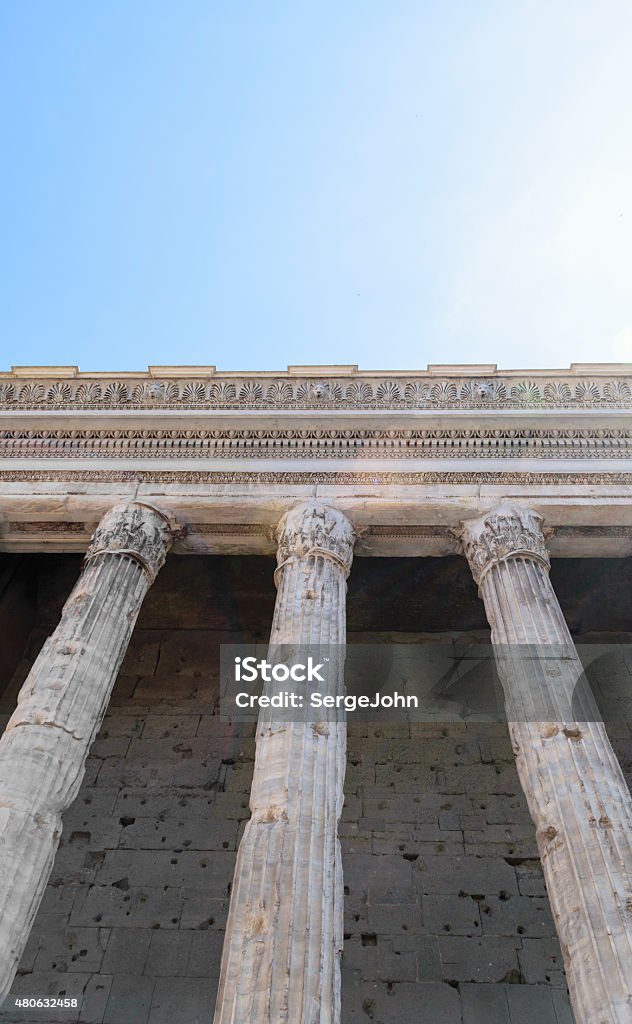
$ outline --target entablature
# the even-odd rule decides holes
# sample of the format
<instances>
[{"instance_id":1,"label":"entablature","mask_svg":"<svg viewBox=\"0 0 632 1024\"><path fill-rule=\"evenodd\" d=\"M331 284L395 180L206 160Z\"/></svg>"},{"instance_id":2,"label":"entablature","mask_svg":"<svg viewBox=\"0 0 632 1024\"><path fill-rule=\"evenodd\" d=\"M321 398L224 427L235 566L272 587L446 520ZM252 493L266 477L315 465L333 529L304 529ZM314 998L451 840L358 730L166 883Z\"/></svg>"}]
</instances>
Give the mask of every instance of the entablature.
<instances>
[{"instance_id":1,"label":"entablature","mask_svg":"<svg viewBox=\"0 0 632 1024\"><path fill-rule=\"evenodd\" d=\"M220 372L214 367L151 367L145 373L83 373L75 367L17 367L0 375L0 548L6 550L84 550L96 522L116 499L141 495L174 513L188 528L188 537L176 543L175 552L269 552L274 548L268 532L291 505L315 494L343 507L361 531L357 555L448 554L459 549L453 533L462 519L477 515L503 500L516 499L538 509L553 532L550 551L555 555L620 555L632 552L632 364L574 364L567 370L498 370L494 365L430 366L426 371L361 371L355 366L293 366L282 372Z\"/></svg>"}]
</instances>

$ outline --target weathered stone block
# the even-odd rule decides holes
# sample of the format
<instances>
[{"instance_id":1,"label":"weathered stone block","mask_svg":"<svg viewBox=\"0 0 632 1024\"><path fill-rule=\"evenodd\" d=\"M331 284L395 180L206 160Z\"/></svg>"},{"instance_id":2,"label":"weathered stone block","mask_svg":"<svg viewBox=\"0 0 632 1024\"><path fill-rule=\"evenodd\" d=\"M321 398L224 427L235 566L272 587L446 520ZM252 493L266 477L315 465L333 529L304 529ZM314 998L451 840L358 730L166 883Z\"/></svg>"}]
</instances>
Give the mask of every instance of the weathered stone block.
<instances>
[{"instance_id":1,"label":"weathered stone block","mask_svg":"<svg viewBox=\"0 0 632 1024\"><path fill-rule=\"evenodd\" d=\"M224 895L232 878L235 857L229 851L193 852L182 852L155 850L118 850L106 851L104 863L97 876L96 884L101 887L110 885L123 878L127 878L130 887L168 887L189 886L207 890L210 895Z\"/></svg>"},{"instance_id":2,"label":"weathered stone block","mask_svg":"<svg viewBox=\"0 0 632 1024\"><path fill-rule=\"evenodd\" d=\"M519 967L516 948L520 946L520 940L500 939L496 937L470 938L455 936L439 937L439 946L445 980L461 982L500 982L519 977Z\"/></svg>"},{"instance_id":3,"label":"weathered stone block","mask_svg":"<svg viewBox=\"0 0 632 1024\"><path fill-rule=\"evenodd\" d=\"M153 675L159 659L160 645L160 633L154 630L147 630L137 627L134 632L128 647L120 670L119 677L124 676L138 677L144 675Z\"/></svg>"},{"instance_id":4,"label":"weathered stone block","mask_svg":"<svg viewBox=\"0 0 632 1024\"><path fill-rule=\"evenodd\" d=\"M511 1024L532 1024L536 1021L540 1024L558 1024L558 1020L550 989L544 986L524 985L507 985L506 994L509 1010Z\"/></svg>"},{"instance_id":5,"label":"weathered stone block","mask_svg":"<svg viewBox=\"0 0 632 1024\"><path fill-rule=\"evenodd\" d=\"M464 983L459 986L463 1016L463 1024L511 1024L508 1002L506 996L506 986L501 984L474 984Z\"/></svg>"},{"instance_id":6,"label":"weathered stone block","mask_svg":"<svg viewBox=\"0 0 632 1024\"><path fill-rule=\"evenodd\" d=\"M151 928L155 925L164 928L173 928L178 926L183 903L183 898L179 888L169 890L164 885L154 888L146 886L125 890L115 886L91 886L83 898L79 897L70 917L70 923L73 927L82 925L91 926L96 923L104 927ZM121 882L125 876L121 876L117 881Z\"/></svg>"},{"instance_id":7,"label":"weathered stone block","mask_svg":"<svg viewBox=\"0 0 632 1024\"><path fill-rule=\"evenodd\" d=\"M196 737L201 719L200 714L193 713L184 715L171 713L159 714L154 713L146 720L142 733L143 739L158 738L163 739L172 738L177 739Z\"/></svg>"},{"instance_id":8,"label":"weathered stone block","mask_svg":"<svg viewBox=\"0 0 632 1024\"><path fill-rule=\"evenodd\" d=\"M152 934L144 970L145 975L158 977L156 978L183 976L187 974L193 932L177 930L156 930Z\"/></svg>"},{"instance_id":9,"label":"weathered stone block","mask_svg":"<svg viewBox=\"0 0 632 1024\"><path fill-rule=\"evenodd\" d=\"M524 859L520 858L518 863L515 866L516 875L520 893L525 896L546 896L546 888L542 866L540 860L535 858L528 858Z\"/></svg>"},{"instance_id":10,"label":"weathered stone block","mask_svg":"<svg viewBox=\"0 0 632 1024\"><path fill-rule=\"evenodd\" d=\"M393 982L398 981L416 981L417 965L415 952L394 952L389 941L372 933L365 933L360 936L355 936L346 942L343 951L343 964L346 969L359 971L365 980Z\"/></svg>"},{"instance_id":11,"label":"weathered stone block","mask_svg":"<svg viewBox=\"0 0 632 1024\"><path fill-rule=\"evenodd\" d=\"M543 937L555 935L555 929L548 901L544 898L519 896L507 894L505 899L494 896L490 896L480 903L480 909L483 934L496 935L523 935L533 937Z\"/></svg>"},{"instance_id":12,"label":"weathered stone block","mask_svg":"<svg viewBox=\"0 0 632 1024\"><path fill-rule=\"evenodd\" d=\"M102 1024L113 980L111 976L95 974L90 977L85 988L79 1018L80 1024Z\"/></svg>"},{"instance_id":13,"label":"weathered stone block","mask_svg":"<svg viewBox=\"0 0 632 1024\"><path fill-rule=\"evenodd\" d=\"M99 973L109 938L109 929L98 927L78 927L55 930L46 930L41 937L40 946L34 969L38 973L51 973L55 971L62 973Z\"/></svg>"},{"instance_id":14,"label":"weathered stone block","mask_svg":"<svg viewBox=\"0 0 632 1024\"><path fill-rule=\"evenodd\" d=\"M96 737L100 739L122 736L131 738L142 735L144 729L147 725L146 716L137 714L133 715L126 714L122 708L110 706L104 718L101 729Z\"/></svg>"},{"instance_id":15,"label":"weathered stone block","mask_svg":"<svg viewBox=\"0 0 632 1024\"><path fill-rule=\"evenodd\" d=\"M556 1015L557 1024L575 1024L575 1018L572 1011L570 1003L567 989L553 988L551 991L551 997Z\"/></svg>"},{"instance_id":16,"label":"weathered stone block","mask_svg":"<svg viewBox=\"0 0 632 1024\"><path fill-rule=\"evenodd\" d=\"M449 895L423 895L422 900L422 913L424 925L427 931L435 935L446 933L458 935L479 936L482 932L479 910L479 904L468 895L461 896Z\"/></svg>"},{"instance_id":17,"label":"weathered stone block","mask_svg":"<svg viewBox=\"0 0 632 1024\"><path fill-rule=\"evenodd\" d=\"M566 989L566 983L560 946L556 935L552 935L546 938L530 938L525 936L522 941L522 948L518 953L522 976L527 984L547 984L553 987Z\"/></svg>"},{"instance_id":18,"label":"weathered stone block","mask_svg":"<svg viewBox=\"0 0 632 1024\"><path fill-rule=\"evenodd\" d=\"M180 816L177 801L173 800L174 806L166 820L157 820L153 817L137 817L120 831L120 849L173 851L177 849L208 851L236 850L237 832L237 822L218 819L213 813L213 809L205 806L199 817L187 816Z\"/></svg>"},{"instance_id":19,"label":"weathered stone block","mask_svg":"<svg viewBox=\"0 0 632 1024\"><path fill-rule=\"evenodd\" d=\"M421 857L413 864L413 879L415 887L424 894L458 894L464 892L469 895L484 895L503 892L518 893L515 871L506 862L491 858L448 856L427 856Z\"/></svg>"},{"instance_id":20,"label":"weathered stone block","mask_svg":"<svg viewBox=\"0 0 632 1024\"><path fill-rule=\"evenodd\" d=\"M120 735L118 736L97 737L92 746L90 752L90 756L94 758L125 757L131 742L130 736Z\"/></svg>"},{"instance_id":21,"label":"weathered stone block","mask_svg":"<svg viewBox=\"0 0 632 1024\"><path fill-rule=\"evenodd\" d=\"M157 790L148 788L126 789L119 792L114 814L117 820L121 817L146 818L153 818L159 821L165 821L176 812L180 818L197 818L211 814L221 817L229 817L220 811L209 810L215 803L219 794L206 790L188 791L161 787Z\"/></svg>"},{"instance_id":22,"label":"weathered stone block","mask_svg":"<svg viewBox=\"0 0 632 1024\"><path fill-rule=\"evenodd\" d=\"M422 928L422 916L421 909L417 900L413 900L408 903L368 903L368 925L370 929L378 934L399 936L401 931L419 932Z\"/></svg>"},{"instance_id":23,"label":"weathered stone block","mask_svg":"<svg viewBox=\"0 0 632 1024\"><path fill-rule=\"evenodd\" d=\"M196 929L204 931L208 929L223 929L226 921L229 903L227 893L222 897L210 896L206 890L199 891L182 889L183 905L180 926L184 929Z\"/></svg>"},{"instance_id":24,"label":"weathered stone block","mask_svg":"<svg viewBox=\"0 0 632 1024\"><path fill-rule=\"evenodd\" d=\"M191 977L210 978L218 978L219 974L224 937L224 932L210 929L203 931L196 931L192 933L189 959L186 974Z\"/></svg>"},{"instance_id":25,"label":"weathered stone block","mask_svg":"<svg viewBox=\"0 0 632 1024\"><path fill-rule=\"evenodd\" d=\"M91 851L96 851L108 849L115 849L118 845L121 828L119 820L113 813L104 814L100 811L92 811L91 806L86 806L76 802L64 816L60 848L84 845Z\"/></svg>"},{"instance_id":26,"label":"weathered stone block","mask_svg":"<svg viewBox=\"0 0 632 1024\"><path fill-rule=\"evenodd\" d=\"M106 975L131 974L138 976L143 974L150 942L153 934L150 930L138 927L116 927L111 929L109 938L102 965L102 972Z\"/></svg>"},{"instance_id":27,"label":"weathered stone block","mask_svg":"<svg viewBox=\"0 0 632 1024\"><path fill-rule=\"evenodd\" d=\"M396 902L401 899L408 900L412 887L412 875L410 863L399 856L387 856L383 857L361 854L346 859L343 864L345 883L351 893L356 894L369 891L371 902L378 903Z\"/></svg>"},{"instance_id":28,"label":"weathered stone block","mask_svg":"<svg viewBox=\"0 0 632 1024\"><path fill-rule=\"evenodd\" d=\"M391 985L384 983L362 983L354 988L347 974L343 988L342 1024L365 1024L369 1021L389 1023L394 1020L399 1024L461 1024L462 1020L458 992L450 986L442 983L425 983L419 984L402 982Z\"/></svg>"},{"instance_id":29,"label":"weathered stone block","mask_svg":"<svg viewBox=\"0 0 632 1024\"><path fill-rule=\"evenodd\" d=\"M148 1024L174 1024L174 1021L181 1021L187 1024L207 1024L211 1019L217 991L217 981L213 978L161 978L156 983Z\"/></svg>"},{"instance_id":30,"label":"weathered stone block","mask_svg":"<svg viewBox=\"0 0 632 1024\"><path fill-rule=\"evenodd\" d=\"M487 824L482 828L473 831L467 828L464 833L464 840L470 855L495 855L501 857L513 857L538 858L538 851L533 824L522 823L509 825Z\"/></svg>"},{"instance_id":31,"label":"weathered stone block","mask_svg":"<svg viewBox=\"0 0 632 1024\"><path fill-rule=\"evenodd\" d=\"M147 1024L154 988L154 981L150 978L125 974L117 974L113 979L102 1024Z\"/></svg>"}]
</instances>

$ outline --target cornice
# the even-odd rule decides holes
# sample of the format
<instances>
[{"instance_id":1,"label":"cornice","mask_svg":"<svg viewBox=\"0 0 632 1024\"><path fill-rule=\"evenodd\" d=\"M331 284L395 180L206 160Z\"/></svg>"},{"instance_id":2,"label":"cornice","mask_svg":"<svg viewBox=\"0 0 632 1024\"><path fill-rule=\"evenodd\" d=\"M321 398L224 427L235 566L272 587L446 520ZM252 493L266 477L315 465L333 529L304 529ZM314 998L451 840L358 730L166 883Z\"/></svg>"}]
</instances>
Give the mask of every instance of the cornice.
<instances>
[{"instance_id":1,"label":"cornice","mask_svg":"<svg viewBox=\"0 0 632 1024\"><path fill-rule=\"evenodd\" d=\"M506 424L473 428L440 427L416 429L356 428L305 428L201 429L107 429L103 428L0 430L0 453L3 459L21 458L56 459L75 457L88 459L109 458L217 458L347 458L354 459L377 458L527 458L566 459L605 458L632 459L632 429L584 427L512 427Z\"/></svg>"},{"instance_id":2,"label":"cornice","mask_svg":"<svg viewBox=\"0 0 632 1024\"><path fill-rule=\"evenodd\" d=\"M83 373L75 367L15 367L12 371L0 373L0 407L9 410L199 410L397 410L464 410L487 411L495 409L632 409L632 364L574 364L567 370L499 370L493 365L465 366L431 366L425 371L361 371L352 366L289 367L287 371L245 373L219 372L213 367L151 367L148 371L131 373Z\"/></svg>"}]
</instances>

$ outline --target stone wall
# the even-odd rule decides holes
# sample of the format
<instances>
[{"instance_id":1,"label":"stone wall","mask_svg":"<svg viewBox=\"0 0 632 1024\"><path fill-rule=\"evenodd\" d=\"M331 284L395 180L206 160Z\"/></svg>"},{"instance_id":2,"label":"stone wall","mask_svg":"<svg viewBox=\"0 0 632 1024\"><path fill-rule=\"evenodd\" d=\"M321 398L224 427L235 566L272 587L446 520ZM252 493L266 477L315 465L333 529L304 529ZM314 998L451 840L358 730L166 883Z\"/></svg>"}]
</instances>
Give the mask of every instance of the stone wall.
<instances>
[{"instance_id":1,"label":"stone wall","mask_svg":"<svg viewBox=\"0 0 632 1024\"><path fill-rule=\"evenodd\" d=\"M273 609L272 562L266 558L172 558L148 597L121 672L78 799L65 816L63 836L53 872L12 992L16 996L66 995L84 1002L82 1012L7 1011L0 1019L15 1022L74 1020L104 1024L192 1024L211 1021L236 848L246 818L254 749L253 728L221 722L217 705L218 644L266 639ZM350 723L345 807L341 825L346 891L343 1024L527 1024L571 1024L560 952L546 897L532 828L504 726L367 725L355 720ZM38 557L35 571L38 583L37 617L26 651L4 699L3 712L10 713L18 687L44 638L56 624L63 599L76 579L80 561L74 557ZM349 600L350 639L367 640L379 621L379 593L390 603L387 560L358 560ZM434 586L434 624L444 628L456 609L435 596L452 592L469 629L479 629L483 622L473 586L454 578L452 591ZM391 571L423 586L413 613L423 616L419 601L432 605L432 560L401 560ZM624 731L617 745L625 767L630 768L630 745ZM575 584L586 629L588 598ZM600 568L591 585L612 592ZM626 622L610 599L610 612L620 629ZM441 559L436 572L449 573L448 560Z\"/></svg>"}]
</instances>

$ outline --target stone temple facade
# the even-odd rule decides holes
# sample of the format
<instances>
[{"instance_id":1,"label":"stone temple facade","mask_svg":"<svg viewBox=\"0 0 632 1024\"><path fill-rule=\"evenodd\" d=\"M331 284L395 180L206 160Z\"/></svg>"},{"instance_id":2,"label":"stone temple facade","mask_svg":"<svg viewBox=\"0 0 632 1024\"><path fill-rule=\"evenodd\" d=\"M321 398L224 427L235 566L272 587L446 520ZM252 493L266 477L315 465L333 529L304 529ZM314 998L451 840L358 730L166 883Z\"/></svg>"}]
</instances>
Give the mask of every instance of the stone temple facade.
<instances>
[{"instance_id":1,"label":"stone temple facade","mask_svg":"<svg viewBox=\"0 0 632 1024\"><path fill-rule=\"evenodd\" d=\"M567 698L581 675L583 644L622 655L594 657L588 676L595 689L632 685L632 365L581 364L559 371L500 371L494 366L436 366L414 373L360 371L354 366L290 366L286 372L226 373L211 367L151 367L144 373L83 373L72 367L18 367L0 375L0 682L3 733L0 746L0 1021L81 1021L96 1024L524 1024L631 1024L632 1015L632 713L601 720L585 698L570 716ZM219 648L222 644L374 644L364 670L378 689L384 651L397 644L492 645L509 722L373 720L350 714L345 722L231 722L219 709ZM555 671L522 665L506 653L516 647L563 648ZM520 713L538 692L553 708L545 721Z\"/></svg>"}]
</instances>

